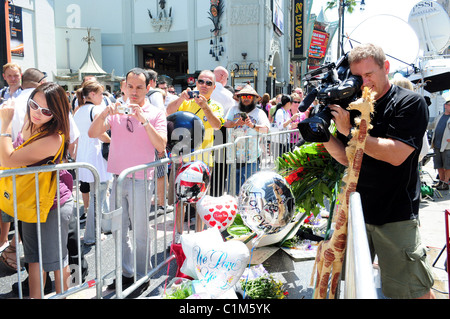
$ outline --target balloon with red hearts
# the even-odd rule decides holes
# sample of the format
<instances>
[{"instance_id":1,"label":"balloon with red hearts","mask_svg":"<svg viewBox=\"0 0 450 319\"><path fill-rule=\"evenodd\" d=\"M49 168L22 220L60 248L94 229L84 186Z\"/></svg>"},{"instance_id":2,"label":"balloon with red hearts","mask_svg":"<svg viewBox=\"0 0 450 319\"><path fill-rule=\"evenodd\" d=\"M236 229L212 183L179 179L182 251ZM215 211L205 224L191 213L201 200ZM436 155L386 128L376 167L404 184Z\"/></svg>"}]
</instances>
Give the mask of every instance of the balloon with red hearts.
<instances>
[{"instance_id":1,"label":"balloon with red hearts","mask_svg":"<svg viewBox=\"0 0 450 319\"><path fill-rule=\"evenodd\" d=\"M205 224L209 227L213 228L213 227L217 228L222 231L229 227L234 221L235 217L237 213L237 199L230 195L226 195L219 197L214 197L207 195L200 199L197 203L197 212Z\"/></svg>"}]
</instances>

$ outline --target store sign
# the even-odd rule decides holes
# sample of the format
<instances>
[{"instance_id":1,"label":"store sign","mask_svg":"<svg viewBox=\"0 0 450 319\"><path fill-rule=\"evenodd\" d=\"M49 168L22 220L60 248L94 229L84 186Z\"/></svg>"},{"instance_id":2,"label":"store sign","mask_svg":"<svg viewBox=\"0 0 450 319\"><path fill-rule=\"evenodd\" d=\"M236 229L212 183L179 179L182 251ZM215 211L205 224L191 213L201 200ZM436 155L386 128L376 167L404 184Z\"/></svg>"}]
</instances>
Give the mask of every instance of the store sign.
<instances>
[{"instance_id":1,"label":"store sign","mask_svg":"<svg viewBox=\"0 0 450 319\"><path fill-rule=\"evenodd\" d=\"M24 57L23 29L22 22L22 8L14 5L9 5L9 14L10 32L11 54L13 56Z\"/></svg>"},{"instance_id":2,"label":"store sign","mask_svg":"<svg viewBox=\"0 0 450 319\"><path fill-rule=\"evenodd\" d=\"M304 38L304 0L294 0L293 21L294 33L293 31L292 60L302 60L305 58L304 53L304 44L303 46Z\"/></svg>"},{"instance_id":3,"label":"store sign","mask_svg":"<svg viewBox=\"0 0 450 319\"><path fill-rule=\"evenodd\" d=\"M317 30L313 30L309 52L308 56L309 58L322 59L325 57L327 51L329 39L329 34L326 32Z\"/></svg>"}]
</instances>

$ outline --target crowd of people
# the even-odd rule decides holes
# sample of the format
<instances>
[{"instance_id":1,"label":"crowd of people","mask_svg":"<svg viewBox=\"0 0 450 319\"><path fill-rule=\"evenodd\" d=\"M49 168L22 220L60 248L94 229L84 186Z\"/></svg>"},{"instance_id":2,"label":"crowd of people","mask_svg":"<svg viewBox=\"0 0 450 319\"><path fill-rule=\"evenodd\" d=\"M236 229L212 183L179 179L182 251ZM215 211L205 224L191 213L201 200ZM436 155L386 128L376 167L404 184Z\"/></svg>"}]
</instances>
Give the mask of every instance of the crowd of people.
<instances>
[{"instance_id":1,"label":"crowd of people","mask_svg":"<svg viewBox=\"0 0 450 319\"><path fill-rule=\"evenodd\" d=\"M0 91L2 102L0 110L2 129L0 144L6 149L2 152L1 163L2 167L41 166L57 146L64 142L65 160L92 164L96 169L100 177L98 193L94 189L94 176L87 168L79 168L78 173L79 186L67 182L67 178L61 178L60 189L63 195L76 186L82 195L83 213L77 220L73 213L73 198L68 195L61 199L62 231L63 256L59 256L53 245L59 241L55 239L55 219L57 212L54 207L49 214L50 218L43 229L43 268L46 274L44 281L45 294L52 288L48 272L55 271L55 278L60 278L58 260L64 260L64 282L69 274L68 265L76 261L80 253L73 241L77 239L76 222L86 222L82 244L87 246L96 244L94 203L98 194L101 212L108 212L115 207L115 185L118 177L123 170L170 156L170 150L166 148L168 139L167 116L179 111L195 113L202 120L205 127L205 134L201 148L205 149L214 145L215 132L222 131L224 142L227 138L231 141L240 136L268 132L271 125L286 129L288 124L276 122L276 107L289 98L283 105L284 118L292 122L300 117L290 100L301 100L301 89L295 96L281 95L271 100L266 93L262 99L250 85L234 89L227 85L229 73L225 68L219 67L212 71L206 70L199 74L195 88L188 88L177 95L174 87L159 77L155 70L131 69L121 84L120 91L110 94L94 76L85 76L77 92L66 92L58 84L47 82L47 74L35 68L30 68L22 72L21 67L13 62L3 66L3 76L8 86ZM144 197L153 198L153 184L144 182L144 175L151 181L156 177L158 191L156 195L158 212L173 212L173 206L168 204L164 186L168 183L168 172L163 166L157 169L135 174L134 200L130 200L133 187L132 179L128 179L121 199L124 208L122 236L123 258L123 282L125 287L134 281L134 272L141 278L152 264L146 264L145 253L147 237L144 220L147 216ZM25 294L33 298L41 298L37 258L36 235L26 223L19 222L20 227L14 234L25 247L26 268L29 275L23 284ZM11 270L17 271L15 239L9 240L8 236L13 218L2 212L0 236L0 261ZM258 151L250 153L253 159L238 153L245 177L249 177L247 166L252 165L252 172L258 169L261 150L257 142ZM28 144L20 151L14 149L36 132L43 132L42 136ZM136 226L136 247L132 247L129 233L130 223ZM215 168L212 154L205 161L213 172ZM133 248L138 253L137 268L133 269ZM110 232L111 226L102 221L101 229L105 233ZM57 292L67 289L66 285L56 282ZM82 256L83 277L87 276L87 266ZM197 90L201 93L192 99L190 92ZM180 226L183 217L179 212L178 217ZM13 291L18 292L18 284L13 285ZM176 241L183 230L178 228ZM200 221L197 230L204 229ZM71 172L72 182L75 173ZM228 133L224 128L231 128ZM105 155L105 147L109 153Z\"/></svg>"},{"instance_id":2,"label":"crowd of people","mask_svg":"<svg viewBox=\"0 0 450 319\"><path fill-rule=\"evenodd\" d=\"M2 167L39 166L56 153L62 142L67 159L93 164L100 176L98 196L102 212L114 210L116 203L116 190L117 178L124 170L171 156L167 146L170 139L167 117L175 112L184 111L197 115L204 124L205 133L201 148L206 149L217 143L233 142L241 136L257 136L274 128L283 131L297 128L299 122L308 117L309 110L304 113L298 111L303 97L303 89L297 88L290 94L279 94L273 97L266 93L260 96L250 84L233 88L227 85L229 73L224 67L201 71L194 86L176 94L175 88L159 77L155 71L136 68L130 70L121 84L121 91L111 96L93 76L86 77L74 96L55 83L48 82L46 73L34 68L27 69L23 74L19 65L10 62L3 67L3 74L8 86L0 92L3 102L0 108L1 131L0 138L0 163ZM428 113L422 97L388 82L389 64L380 48L373 46L357 46L350 55L350 67L353 74L361 76L365 85L376 91L376 121L367 145L358 190L362 196L363 206L372 252L379 257L385 294L394 298L410 298L431 296L432 279L422 258L416 258L416 251L407 252L409 258L402 258L400 242L405 242L406 247L419 247L421 243L416 235L418 224L417 169L418 157L427 125ZM122 204L122 282L125 288L141 277L152 267L146 253L148 238L146 200L154 197L154 183L145 181L156 181L158 210L170 212L173 208L164 186L174 181L164 166L135 173L134 178L127 177L119 200ZM58 211L54 207L49 214L49 220L42 230L43 268L46 273L53 271L59 281L59 259L64 260L63 279L68 278L68 264L78 262L76 256L83 253L70 244L78 235L72 224L78 222L73 215L72 184L61 177L61 215L64 221L61 225L62 257L54 246L58 241L55 221ZM220 164L236 163L236 184L241 185L251 174L259 169L262 151L260 140L243 146L238 144L235 158L227 153L226 162L215 165L212 153L204 160L213 174ZM15 232L24 246L28 275L25 291L33 298L40 298L37 238L34 227L21 222L21 228ZM351 124L348 112L340 106L330 105L338 133L324 146L337 161L346 166L344 147L351 136ZM442 155L435 163L440 175L440 189L448 189L449 169L449 114L447 101L444 114L437 124L434 146ZM93 203L95 199L93 174L86 169L80 169L78 177L81 183L77 186L82 194L86 216L86 228L83 240L84 245L95 245L95 228ZM12 217L2 213L0 238L1 262L13 270L17 270L15 241L7 238ZM278 141L278 154L290 151L289 145L299 145L304 142L297 131ZM176 212L177 225L175 242L180 239L183 212ZM14 149L36 133L40 133L39 137L18 151ZM379 176L394 177L395 183L389 188ZM136 291L137 295L148 287L148 280ZM56 283L57 292L67 288L64 283ZM131 240L129 231L131 224L135 235L135 244ZM197 218L197 232L203 229L200 218ZM402 116L390 116L398 111L393 108L400 108ZM103 231L108 232L111 225L102 224ZM421 273L419 277L409 276L410 272ZM223 134L221 140L215 138L220 130ZM388 236L392 236L390 243L383 242ZM134 269L134 249L136 253L136 264ZM192 96L192 91L199 91L198 95ZM401 272L410 278L399 277ZM81 268L88 273L84 263ZM115 289L116 281L109 288Z\"/></svg>"}]
</instances>

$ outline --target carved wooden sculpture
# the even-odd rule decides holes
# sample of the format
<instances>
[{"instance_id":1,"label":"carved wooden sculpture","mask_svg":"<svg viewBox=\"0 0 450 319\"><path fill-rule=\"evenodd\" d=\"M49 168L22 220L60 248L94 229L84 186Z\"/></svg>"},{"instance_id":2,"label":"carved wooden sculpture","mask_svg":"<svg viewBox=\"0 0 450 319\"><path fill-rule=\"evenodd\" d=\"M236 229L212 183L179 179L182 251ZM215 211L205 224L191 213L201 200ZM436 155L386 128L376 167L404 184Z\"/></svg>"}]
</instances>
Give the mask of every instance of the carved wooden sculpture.
<instances>
[{"instance_id":1,"label":"carved wooden sculpture","mask_svg":"<svg viewBox=\"0 0 450 319\"><path fill-rule=\"evenodd\" d=\"M331 285L328 297L330 299L334 299L342 268L347 240L348 212L350 194L356 191L368 131L371 129L370 118L373 108L374 96L368 88L365 88L360 99L350 104L348 110L354 109L361 112L361 116L356 121L357 128L352 129L352 137L346 149L346 154L349 165L343 177L344 186L339 194L334 218L335 228L331 238L320 243L317 252L314 269L312 275L312 285L316 273L316 279L314 297L316 299L325 299L327 295L330 276L331 276Z\"/></svg>"}]
</instances>

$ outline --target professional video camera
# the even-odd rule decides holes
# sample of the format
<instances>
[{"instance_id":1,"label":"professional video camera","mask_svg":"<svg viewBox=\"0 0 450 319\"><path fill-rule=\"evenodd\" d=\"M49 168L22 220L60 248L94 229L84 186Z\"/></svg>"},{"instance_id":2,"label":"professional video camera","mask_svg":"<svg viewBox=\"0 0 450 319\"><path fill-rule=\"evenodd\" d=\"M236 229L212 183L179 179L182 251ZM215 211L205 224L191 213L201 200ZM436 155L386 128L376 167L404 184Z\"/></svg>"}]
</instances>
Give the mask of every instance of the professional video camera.
<instances>
[{"instance_id":1,"label":"professional video camera","mask_svg":"<svg viewBox=\"0 0 450 319\"><path fill-rule=\"evenodd\" d=\"M361 91L361 87L363 83L362 78L351 74L348 61L348 54L346 54L335 63L331 63L310 72L306 74L303 80L308 82L308 86L313 87L309 92L299 106L299 112L305 112L317 97L319 103L312 109L308 118L299 123L299 130L304 140L308 142L327 142L330 138L330 133L329 128L332 117L331 111L327 105L336 104L344 108L348 108L348 104L356 100ZM313 82L320 83L313 86Z\"/></svg>"}]
</instances>

